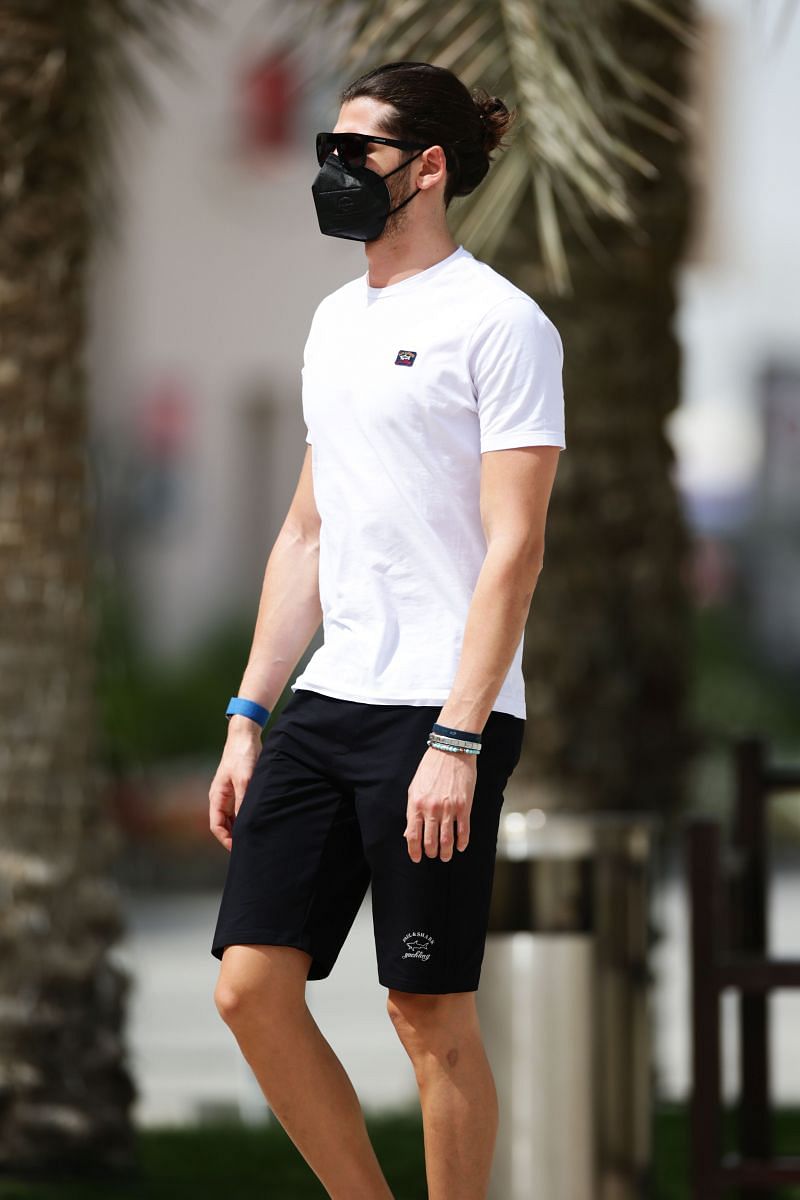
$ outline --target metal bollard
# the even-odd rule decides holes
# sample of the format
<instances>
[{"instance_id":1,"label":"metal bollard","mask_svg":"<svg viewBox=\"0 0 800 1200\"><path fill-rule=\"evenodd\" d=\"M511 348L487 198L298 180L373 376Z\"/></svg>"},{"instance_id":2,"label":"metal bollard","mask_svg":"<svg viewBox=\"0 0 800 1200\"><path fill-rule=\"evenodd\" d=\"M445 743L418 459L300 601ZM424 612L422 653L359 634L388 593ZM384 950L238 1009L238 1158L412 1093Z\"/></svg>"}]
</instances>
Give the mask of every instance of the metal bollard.
<instances>
[{"instance_id":1,"label":"metal bollard","mask_svg":"<svg viewBox=\"0 0 800 1200\"><path fill-rule=\"evenodd\" d=\"M648 873L654 817L649 814L548 814L537 809L506 813L501 818L489 930L477 1001L484 1041L496 1081L500 1107L500 1124L488 1200L638 1200L643 1193L651 1155L651 1076L647 965L649 896Z\"/></svg>"}]
</instances>

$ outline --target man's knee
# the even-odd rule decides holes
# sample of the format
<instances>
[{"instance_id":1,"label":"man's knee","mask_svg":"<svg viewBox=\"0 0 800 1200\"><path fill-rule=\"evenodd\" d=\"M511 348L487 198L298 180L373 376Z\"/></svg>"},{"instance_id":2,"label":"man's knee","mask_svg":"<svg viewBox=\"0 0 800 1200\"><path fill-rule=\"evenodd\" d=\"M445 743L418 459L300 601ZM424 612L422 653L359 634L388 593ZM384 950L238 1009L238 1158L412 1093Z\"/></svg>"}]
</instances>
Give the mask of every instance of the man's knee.
<instances>
[{"instance_id":1,"label":"man's knee","mask_svg":"<svg viewBox=\"0 0 800 1200\"><path fill-rule=\"evenodd\" d=\"M229 1025L246 1018L256 1007L261 1014L279 1008L286 1003L296 1005L304 996L306 978L312 957L298 948L274 945L231 944L225 949L213 997L215 1005L223 1020Z\"/></svg>"},{"instance_id":2,"label":"man's knee","mask_svg":"<svg viewBox=\"0 0 800 1200\"><path fill-rule=\"evenodd\" d=\"M456 1041L477 1028L477 1012L475 1002L476 992L436 994L415 993L389 989L387 1000L387 1012L403 1044L412 1058L419 1054L434 1052L442 1052L451 1066L455 1064L458 1054Z\"/></svg>"}]
</instances>

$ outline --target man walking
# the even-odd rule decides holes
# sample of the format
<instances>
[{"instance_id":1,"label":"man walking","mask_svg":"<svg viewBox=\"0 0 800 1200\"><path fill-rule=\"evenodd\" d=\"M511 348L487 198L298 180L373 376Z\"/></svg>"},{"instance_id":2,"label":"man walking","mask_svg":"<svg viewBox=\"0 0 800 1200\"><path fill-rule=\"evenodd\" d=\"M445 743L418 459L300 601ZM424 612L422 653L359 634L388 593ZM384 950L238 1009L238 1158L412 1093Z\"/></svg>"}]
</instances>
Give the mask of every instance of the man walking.
<instances>
[{"instance_id":1,"label":"man walking","mask_svg":"<svg viewBox=\"0 0 800 1200\"><path fill-rule=\"evenodd\" d=\"M429 1200L484 1200L499 1122L497 1094L481 1037L475 1002L484 952L503 790L521 755L526 709L521 663L524 628L543 559L546 515L560 450L565 447L561 340L537 302L453 240L445 216L452 197L473 192L490 168L490 155L514 119L500 99L467 89L450 71L424 63L398 62L381 65L345 88L335 129L317 135L318 172L311 191L321 233L364 242L369 269L324 298L316 308L304 352L302 403L309 444L289 511L267 562L252 648L238 696L230 699L228 738L210 793L210 830L231 853L211 952L222 962L214 998L279 1121L334 1200L385 1200L392 1195L370 1142L354 1086L305 1004L305 983L329 975L370 885L378 977L387 990L388 1014L412 1061L420 1092ZM291 686L292 695L261 743L261 730L322 620L325 640Z\"/></svg>"}]
</instances>

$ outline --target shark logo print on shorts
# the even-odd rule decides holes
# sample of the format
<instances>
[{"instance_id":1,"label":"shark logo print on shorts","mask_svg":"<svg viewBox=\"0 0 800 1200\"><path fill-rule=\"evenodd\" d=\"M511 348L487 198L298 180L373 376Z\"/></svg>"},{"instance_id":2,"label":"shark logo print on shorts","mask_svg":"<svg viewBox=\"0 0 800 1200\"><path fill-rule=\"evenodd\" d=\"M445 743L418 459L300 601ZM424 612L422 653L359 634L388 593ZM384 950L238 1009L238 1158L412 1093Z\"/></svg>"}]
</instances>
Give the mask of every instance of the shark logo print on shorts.
<instances>
[{"instance_id":1,"label":"shark logo print on shorts","mask_svg":"<svg viewBox=\"0 0 800 1200\"><path fill-rule=\"evenodd\" d=\"M412 366L418 353L412 350L399 350L395 361L395 365Z\"/></svg>"},{"instance_id":2,"label":"shark logo print on shorts","mask_svg":"<svg viewBox=\"0 0 800 1200\"><path fill-rule=\"evenodd\" d=\"M430 957L431 949L435 939L429 934L417 931L412 931L403 936L403 941L406 946L406 952L402 955L402 959L411 958L427 961Z\"/></svg>"}]
</instances>

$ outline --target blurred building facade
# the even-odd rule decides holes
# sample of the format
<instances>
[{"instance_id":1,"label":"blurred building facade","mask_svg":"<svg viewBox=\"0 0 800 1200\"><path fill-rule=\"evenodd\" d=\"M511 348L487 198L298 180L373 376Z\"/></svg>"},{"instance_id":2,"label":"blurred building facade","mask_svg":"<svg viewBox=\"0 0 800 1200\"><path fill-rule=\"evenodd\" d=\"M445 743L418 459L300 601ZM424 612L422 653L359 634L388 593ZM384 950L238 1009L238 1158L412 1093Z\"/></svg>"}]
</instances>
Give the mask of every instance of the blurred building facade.
<instances>
[{"instance_id":1,"label":"blurred building facade","mask_svg":"<svg viewBox=\"0 0 800 1200\"><path fill-rule=\"evenodd\" d=\"M699 119L695 143L696 173L699 183L693 240L680 277L679 332L684 351L683 401L670 426L678 457L677 477L696 536L711 601L733 596L742 607L759 652L777 666L796 671L800 664L800 313L795 281L800 263L796 218L800 197L800 154L795 128L800 98L800 13L795 6L773 1L758 5L732 0L701 0L703 46L697 60L694 89Z\"/></svg>"},{"instance_id":2,"label":"blurred building facade","mask_svg":"<svg viewBox=\"0 0 800 1200\"><path fill-rule=\"evenodd\" d=\"M90 351L97 503L114 567L133 604L144 645L154 656L179 656L219 622L244 611L255 617L266 559L292 495L305 451L300 372L305 340L315 306L324 295L367 268L362 245L320 236L310 188L317 169L313 133L335 123L339 104L317 82L316 65L324 55L314 38L294 47L282 36L281 7L266 0L230 0L208 28L183 25L181 48L188 70L144 65L159 107L155 119L128 114L118 138L122 216L114 242L104 241L97 256Z\"/></svg>"}]
</instances>

